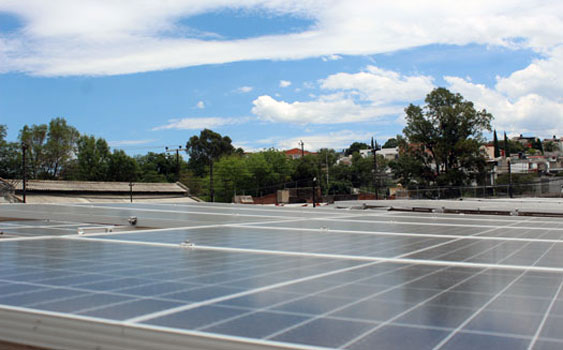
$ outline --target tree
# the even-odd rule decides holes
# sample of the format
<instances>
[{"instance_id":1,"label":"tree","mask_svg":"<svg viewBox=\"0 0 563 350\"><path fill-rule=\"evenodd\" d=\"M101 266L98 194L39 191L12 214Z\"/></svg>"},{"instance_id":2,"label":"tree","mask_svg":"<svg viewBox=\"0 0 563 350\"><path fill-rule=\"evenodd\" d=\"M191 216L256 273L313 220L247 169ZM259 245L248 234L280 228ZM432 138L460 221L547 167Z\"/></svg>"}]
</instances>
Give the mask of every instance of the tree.
<instances>
[{"instance_id":1,"label":"tree","mask_svg":"<svg viewBox=\"0 0 563 350\"><path fill-rule=\"evenodd\" d=\"M95 181L104 181L107 177L109 162L111 156L110 149L105 139L84 135L79 138L77 143L76 166L73 178L78 180Z\"/></svg>"},{"instance_id":2,"label":"tree","mask_svg":"<svg viewBox=\"0 0 563 350\"><path fill-rule=\"evenodd\" d=\"M499 142L497 136L496 130L494 130L493 140L494 150L494 158L498 158L501 156L500 153Z\"/></svg>"},{"instance_id":3,"label":"tree","mask_svg":"<svg viewBox=\"0 0 563 350\"><path fill-rule=\"evenodd\" d=\"M80 135L77 129L67 124L66 120L62 118L55 118L50 121L47 136L47 141L45 145L45 151L46 171L49 177L56 178L59 176L61 170L71 158L75 151L77 141Z\"/></svg>"},{"instance_id":4,"label":"tree","mask_svg":"<svg viewBox=\"0 0 563 350\"><path fill-rule=\"evenodd\" d=\"M393 148L398 147L398 142L396 138L389 138L382 147L383 148Z\"/></svg>"},{"instance_id":5,"label":"tree","mask_svg":"<svg viewBox=\"0 0 563 350\"><path fill-rule=\"evenodd\" d=\"M0 177L9 179L18 178L21 174L21 147L18 143L12 142L8 142L4 139L7 135L7 127L4 125L0 125Z\"/></svg>"},{"instance_id":6,"label":"tree","mask_svg":"<svg viewBox=\"0 0 563 350\"><path fill-rule=\"evenodd\" d=\"M42 124L40 125L33 125L30 127L26 125L20 130L19 139L21 143L25 143L27 146L26 157L27 155L27 168L29 171L29 178L37 178L44 175L45 172L43 168L45 161L45 144L46 146L48 128L46 124Z\"/></svg>"},{"instance_id":7,"label":"tree","mask_svg":"<svg viewBox=\"0 0 563 350\"><path fill-rule=\"evenodd\" d=\"M368 149L370 148L368 144L361 142L355 142L351 144L349 148L345 150L345 155L347 155L348 156L360 151L361 150Z\"/></svg>"},{"instance_id":8,"label":"tree","mask_svg":"<svg viewBox=\"0 0 563 350\"><path fill-rule=\"evenodd\" d=\"M79 134L74 127L67 125L66 120L62 118L55 118L50 121L49 125L43 124L30 126L25 125L20 132L19 138L21 142L27 144L27 154L29 161L30 178L56 178L60 177L61 171L71 159L74 153Z\"/></svg>"},{"instance_id":9,"label":"tree","mask_svg":"<svg viewBox=\"0 0 563 350\"><path fill-rule=\"evenodd\" d=\"M185 168L185 163L179 156L177 164L176 154L157 153L150 152L147 154L136 158L141 170L141 181L146 182L175 182L178 168Z\"/></svg>"},{"instance_id":10,"label":"tree","mask_svg":"<svg viewBox=\"0 0 563 350\"><path fill-rule=\"evenodd\" d=\"M411 104L405 109L407 125L403 131L409 143L414 145L419 151L413 151L409 147L406 152L411 152L418 161L423 161L423 167L431 169L425 169L424 173L431 172L430 183L440 185L462 185L467 183L472 176L483 171L486 163L480 151L480 145L484 140L482 134L483 130L491 130L491 121L493 116L485 110L476 111L472 102L466 100L459 94L455 94L444 88L437 88L428 94L425 100L426 105L422 107Z\"/></svg>"},{"instance_id":11,"label":"tree","mask_svg":"<svg viewBox=\"0 0 563 350\"><path fill-rule=\"evenodd\" d=\"M200 136L192 136L186 144L186 152L189 156L189 166L198 175L203 175L205 167L208 167L209 171L210 185L210 200L214 202L213 173L213 163L223 155L227 155L232 154L235 150L231 143L231 139L227 136L224 137L219 134L208 129L205 129L200 132Z\"/></svg>"},{"instance_id":12,"label":"tree","mask_svg":"<svg viewBox=\"0 0 563 350\"><path fill-rule=\"evenodd\" d=\"M107 180L110 181L115 181L128 182L137 181L139 177L140 170L137 161L133 158L129 156L122 150L114 150L109 159L108 163Z\"/></svg>"},{"instance_id":13,"label":"tree","mask_svg":"<svg viewBox=\"0 0 563 350\"><path fill-rule=\"evenodd\" d=\"M504 134L504 148L503 146L505 153L505 157L510 158L511 152L510 153L510 148L506 133L505 131Z\"/></svg>"}]
</instances>

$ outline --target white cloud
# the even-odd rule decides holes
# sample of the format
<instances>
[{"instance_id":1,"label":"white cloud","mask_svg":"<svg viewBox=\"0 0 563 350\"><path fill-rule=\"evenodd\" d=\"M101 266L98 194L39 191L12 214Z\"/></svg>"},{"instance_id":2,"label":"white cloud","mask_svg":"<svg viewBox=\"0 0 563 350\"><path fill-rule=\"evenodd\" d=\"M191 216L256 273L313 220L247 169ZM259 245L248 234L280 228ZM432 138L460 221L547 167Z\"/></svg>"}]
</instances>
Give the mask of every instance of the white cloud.
<instances>
[{"instance_id":1,"label":"white cloud","mask_svg":"<svg viewBox=\"0 0 563 350\"><path fill-rule=\"evenodd\" d=\"M494 117L493 126L498 130L504 130L512 134L532 134L542 137L549 137L555 134L559 135L563 130L563 102L561 80L561 67L552 70L548 69L555 60L562 58L553 56L544 60L538 60L522 70L516 72L505 78L497 78L497 83L495 87L491 88L456 77L444 77L449 86L449 90L461 93L465 98L474 102L478 109L487 109Z\"/></svg>"},{"instance_id":2,"label":"white cloud","mask_svg":"<svg viewBox=\"0 0 563 350\"><path fill-rule=\"evenodd\" d=\"M205 103L202 101L198 101L196 105L196 107L200 109L204 109L205 107Z\"/></svg>"},{"instance_id":3,"label":"white cloud","mask_svg":"<svg viewBox=\"0 0 563 350\"><path fill-rule=\"evenodd\" d=\"M240 93L247 93L252 91L253 89L253 87L251 86L242 86L236 89L235 88L235 92Z\"/></svg>"},{"instance_id":4,"label":"white cloud","mask_svg":"<svg viewBox=\"0 0 563 350\"><path fill-rule=\"evenodd\" d=\"M411 101L420 99L433 89L432 78L425 76L405 76L398 73L382 69L369 65L364 72L354 74L344 73L334 74L320 81L322 89L335 91L335 93L318 96L310 96L315 100L289 102L277 100L267 95L261 96L254 100L252 112L261 119L272 122L286 122L298 124L332 124L370 121L383 116L398 114L404 109L404 101Z\"/></svg>"},{"instance_id":5,"label":"white cloud","mask_svg":"<svg viewBox=\"0 0 563 350\"><path fill-rule=\"evenodd\" d=\"M152 128L153 131L172 129L183 130L196 130L208 128L214 128L222 126L229 125L240 124L248 121L250 118L231 118L209 117L204 118L195 118L173 119L169 120L167 124L160 126Z\"/></svg>"},{"instance_id":6,"label":"white cloud","mask_svg":"<svg viewBox=\"0 0 563 350\"><path fill-rule=\"evenodd\" d=\"M114 147L122 146L141 145L151 143L157 141L156 139L144 139L142 140L129 140L109 141L108 144L109 146Z\"/></svg>"},{"instance_id":7,"label":"white cloud","mask_svg":"<svg viewBox=\"0 0 563 350\"><path fill-rule=\"evenodd\" d=\"M367 121L381 116L399 113L403 109L389 106L384 107L366 106L357 103L351 98L346 97L324 96L314 101L289 103L284 101L279 101L267 95L263 95L253 101L254 106L251 111L262 120L273 122L287 122L297 124L332 124Z\"/></svg>"},{"instance_id":8,"label":"white cloud","mask_svg":"<svg viewBox=\"0 0 563 350\"><path fill-rule=\"evenodd\" d=\"M372 101L377 104L381 104L393 101L397 102L402 101L411 101L420 99L433 89L433 78L429 76L418 75L416 76L405 76L393 71L383 69L373 66L368 66L364 72L352 74L348 73L340 73L332 75L325 79L321 80L321 88L333 90L345 90L357 92L363 100L367 100Z\"/></svg>"},{"instance_id":9,"label":"white cloud","mask_svg":"<svg viewBox=\"0 0 563 350\"><path fill-rule=\"evenodd\" d=\"M497 79L496 89L511 98L516 98L525 96L531 93L535 93L550 99L555 100L563 98L563 47L558 47L548 54L545 59L536 59L527 68L512 73L509 77Z\"/></svg>"},{"instance_id":10,"label":"white cloud","mask_svg":"<svg viewBox=\"0 0 563 350\"><path fill-rule=\"evenodd\" d=\"M562 43L563 21L563 2L539 0L476 0L453 5L446 1L423 2L411 0L376 1L354 0L242 0L234 3L223 0L181 0L161 2L128 0L116 1L82 0L29 0L0 2L0 11L16 15L22 19L24 27L15 33L0 35L0 72L25 72L36 75L53 76L76 75L112 75L258 59L300 59L310 57L334 57L338 55L360 55L382 53L431 44L445 44L462 45L473 43L531 48L541 52L546 52ZM227 8L248 11L264 17L279 14L286 14L311 19L313 24L302 32L277 35L261 35L240 39L213 39L213 33L202 35L186 35L177 23L181 19L205 13L218 12Z\"/></svg>"},{"instance_id":11,"label":"white cloud","mask_svg":"<svg viewBox=\"0 0 563 350\"><path fill-rule=\"evenodd\" d=\"M281 80L280 79L279 86L279 87L284 88L288 87L292 84L291 81Z\"/></svg>"},{"instance_id":12,"label":"white cloud","mask_svg":"<svg viewBox=\"0 0 563 350\"><path fill-rule=\"evenodd\" d=\"M349 147L351 143L359 141L369 142L370 139L375 133L361 132L360 133L348 130L337 131L324 134L306 135L299 136L287 139L270 140L275 144L275 148L282 149L289 149L299 147L299 142L303 141L305 149L309 151L316 151L322 148L331 148L337 150L343 149Z\"/></svg>"},{"instance_id":13,"label":"white cloud","mask_svg":"<svg viewBox=\"0 0 563 350\"><path fill-rule=\"evenodd\" d=\"M324 62L333 61L339 60L343 58L339 55L333 54L332 55L324 56L321 58Z\"/></svg>"}]
</instances>

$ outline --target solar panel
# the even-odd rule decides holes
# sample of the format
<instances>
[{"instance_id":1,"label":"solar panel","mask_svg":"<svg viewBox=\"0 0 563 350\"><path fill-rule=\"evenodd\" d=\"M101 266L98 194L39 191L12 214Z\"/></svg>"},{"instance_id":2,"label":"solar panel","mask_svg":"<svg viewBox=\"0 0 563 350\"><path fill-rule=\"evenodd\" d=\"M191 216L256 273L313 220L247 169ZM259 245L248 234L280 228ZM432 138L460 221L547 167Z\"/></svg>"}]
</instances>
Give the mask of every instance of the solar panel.
<instances>
[{"instance_id":1,"label":"solar panel","mask_svg":"<svg viewBox=\"0 0 563 350\"><path fill-rule=\"evenodd\" d=\"M500 349L563 348L563 294L563 250L561 218L471 216L466 215L406 213L379 211L348 211L320 208L277 208L207 204L172 205L168 204L2 206L2 216L29 217L38 212L62 220L86 223L112 223L133 215L156 226L143 230L77 235L72 222L32 224L28 221L0 223L3 228L35 236L0 240L0 323L12 327L0 332L0 338L44 345L77 349L77 343L66 340L57 345L47 331L35 333L28 323L39 319L43 322L68 322L69 331L49 329L71 339L73 327L83 326L98 336L81 340L85 347L92 344L125 348L149 348L159 341L159 348L180 348L196 342L204 348L458 349L491 348ZM6 319L21 315L21 336L14 330L20 323ZM188 240L192 245L181 245Z\"/></svg>"}]
</instances>

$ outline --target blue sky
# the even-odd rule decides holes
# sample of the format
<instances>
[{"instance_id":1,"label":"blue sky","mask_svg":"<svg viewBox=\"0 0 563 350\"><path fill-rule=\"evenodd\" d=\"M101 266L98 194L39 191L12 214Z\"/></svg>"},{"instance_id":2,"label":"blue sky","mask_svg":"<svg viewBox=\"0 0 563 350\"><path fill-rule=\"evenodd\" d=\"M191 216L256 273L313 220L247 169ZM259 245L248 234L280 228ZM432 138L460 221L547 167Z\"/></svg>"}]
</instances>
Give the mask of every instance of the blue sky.
<instances>
[{"instance_id":1,"label":"blue sky","mask_svg":"<svg viewBox=\"0 0 563 350\"><path fill-rule=\"evenodd\" d=\"M422 104L424 97L433 87L444 86L492 112L495 117L494 126L511 134L531 134L546 137L563 134L563 41L560 34L563 27L563 7L555 2L501 1L497 5L479 1L460 9L439 10L410 1L383 2L369 5L361 1L241 1L237 7L225 7L221 1L175 1L164 7L157 4L138 6L136 2L74 1L54 1L48 6L39 1L10 2L0 0L0 124L8 125L8 138L14 141L23 125L46 123L54 117L63 117L83 133L106 138L114 148L121 148L132 154L163 151L164 146L185 145L188 138L206 127L231 137L235 145L251 150L273 147L281 149L296 147L300 139L312 150L322 147L341 149L355 141L368 142L372 135L381 143L400 132L404 126L402 111L409 102Z\"/></svg>"}]
</instances>

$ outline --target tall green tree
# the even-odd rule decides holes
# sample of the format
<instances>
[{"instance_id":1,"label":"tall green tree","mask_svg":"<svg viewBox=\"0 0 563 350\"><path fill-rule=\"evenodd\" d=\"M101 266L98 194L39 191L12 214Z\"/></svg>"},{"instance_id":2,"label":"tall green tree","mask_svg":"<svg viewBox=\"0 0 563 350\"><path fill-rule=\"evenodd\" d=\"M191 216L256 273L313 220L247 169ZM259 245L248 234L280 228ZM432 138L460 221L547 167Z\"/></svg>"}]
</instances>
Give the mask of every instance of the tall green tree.
<instances>
[{"instance_id":1,"label":"tall green tree","mask_svg":"<svg viewBox=\"0 0 563 350\"><path fill-rule=\"evenodd\" d=\"M55 118L50 121L48 125L44 124L31 126L25 125L20 132L19 138L21 142L27 144L27 154L29 161L28 166L31 178L39 178L50 179L59 178L62 170L72 158L76 150L76 143L79 137L78 131L73 127L67 124L65 118Z\"/></svg>"},{"instance_id":2,"label":"tall green tree","mask_svg":"<svg viewBox=\"0 0 563 350\"><path fill-rule=\"evenodd\" d=\"M30 126L26 125L20 131L19 138L20 142L27 145L27 149L26 151L28 176L31 178L45 177L45 171L44 167L46 160L46 145L47 139L48 127L46 124L34 125Z\"/></svg>"},{"instance_id":3,"label":"tall green tree","mask_svg":"<svg viewBox=\"0 0 563 350\"><path fill-rule=\"evenodd\" d=\"M383 148L393 148L398 147L398 142L396 138L389 138L382 147Z\"/></svg>"},{"instance_id":4,"label":"tall green tree","mask_svg":"<svg viewBox=\"0 0 563 350\"><path fill-rule=\"evenodd\" d=\"M221 136L220 134L208 129L205 129L201 131L199 136L192 136L186 144L186 152L189 156L189 160L188 165L195 173L201 176L204 173L206 166L209 170L209 190L210 192L209 197L212 202L215 200L213 182L213 168L214 162L224 155L228 155L234 153L235 149L232 145L231 139L227 136Z\"/></svg>"},{"instance_id":5,"label":"tall green tree","mask_svg":"<svg viewBox=\"0 0 563 350\"><path fill-rule=\"evenodd\" d=\"M74 178L78 180L95 181L103 181L107 179L108 166L111 155L110 149L105 139L84 135L79 138L77 143L76 164Z\"/></svg>"},{"instance_id":6,"label":"tall green tree","mask_svg":"<svg viewBox=\"0 0 563 350\"><path fill-rule=\"evenodd\" d=\"M11 179L18 178L21 174L21 145L17 143L13 142L7 142L5 139L7 135L7 127L4 125L0 125L0 177L7 179Z\"/></svg>"},{"instance_id":7,"label":"tall green tree","mask_svg":"<svg viewBox=\"0 0 563 350\"><path fill-rule=\"evenodd\" d=\"M115 181L126 182L137 181L139 177L140 171L139 166L135 158L129 156L122 150L114 150L110 157L108 162L107 179L109 181Z\"/></svg>"},{"instance_id":8,"label":"tall green tree","mask_svg":"<svg viewBox=\"0 0 563 350\"><path fill-rule=\"evenodd\" d=\"M504 133L504 147L505 157L509 158L511 155L509 142L505 131Z\"/></svg>"},{"instance_id":9,"label":"tall green tree","mask_svg":"<svg viewBox=\"0 0 563 350\"><path fill-rule=\"evenodd\" d=\"M409 143L416 145L423 152L414 152L418 159L422 158L432 162L431 172L433 175L429 183L440 185L462 185L468 183L474 174L483 172L486 163L480 151L480 144L484 141L482 133L485 129L491 131L491 121L494 117L485 110L478 111L474 107L473 103L464 99L460 94L455 94L444 88L437 88L428 94L425 100L426 105L422 107L411 104L405 109L407 125L403 131Z\"/></svg>"},{"instance_id":10,"label":"tall green tree","mask_svg":"<svg viewBox=\"0 0 563 350\"><path fill-rule=\"evenodd\" d=\"M497 136L496 130L494 130L493 138L494 154L494 158L498 158L501 156L500 152L499 143Z\"/></svg>"},{"instance_id":11,"label":"tall green tree","mask_svg":"<svg viewBox=\"0 0 563 350\"><path fill-rule=\"evenodd\" d=\"M360 150L369 149L370 147L367 143L359 142L353 142L345 151L345 155L347 155L348 156L360 151Z\"/></svg>"},{"instance_id":12,"label":"tall green tree","mask_svg":"<svg viewBox=\"0 0 563 350\"><path fill-rule=\"evenodd\" d=\"M46 163L45 166L48 176L52 178L58 178L61 170L72 157L76 149L76 143L80 135L77 129L67 124L66 120L63 118L55 118L50 121L48 128L47 139L45 146Z\"/></svg>"}]
</instances>

